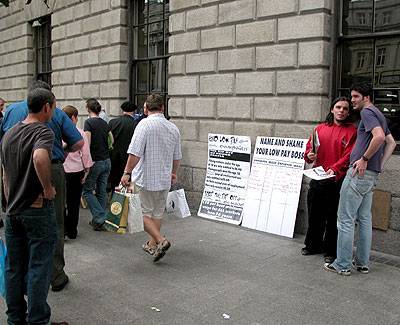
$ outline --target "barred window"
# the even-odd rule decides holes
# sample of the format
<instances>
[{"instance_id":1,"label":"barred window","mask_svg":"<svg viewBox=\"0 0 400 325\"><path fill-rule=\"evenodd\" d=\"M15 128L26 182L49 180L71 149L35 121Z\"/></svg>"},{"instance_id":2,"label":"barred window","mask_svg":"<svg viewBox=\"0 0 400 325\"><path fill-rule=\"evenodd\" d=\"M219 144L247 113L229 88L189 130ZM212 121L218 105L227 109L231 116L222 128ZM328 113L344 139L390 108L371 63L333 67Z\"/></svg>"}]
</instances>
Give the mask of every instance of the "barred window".
<instances>
[{"instance_id":1,"label":"barred window","mask_svg":"<svg viewBox=\"0 0 400 325\"><path fill-rule=\"evenodd\" d=\"M33 23L34 33L34 42L35 64L35 78L46 82L51 86L51 75L52 71L51 64L51 16L47 16L41 18L37 20Z\"/></svg>"}]
</instances>

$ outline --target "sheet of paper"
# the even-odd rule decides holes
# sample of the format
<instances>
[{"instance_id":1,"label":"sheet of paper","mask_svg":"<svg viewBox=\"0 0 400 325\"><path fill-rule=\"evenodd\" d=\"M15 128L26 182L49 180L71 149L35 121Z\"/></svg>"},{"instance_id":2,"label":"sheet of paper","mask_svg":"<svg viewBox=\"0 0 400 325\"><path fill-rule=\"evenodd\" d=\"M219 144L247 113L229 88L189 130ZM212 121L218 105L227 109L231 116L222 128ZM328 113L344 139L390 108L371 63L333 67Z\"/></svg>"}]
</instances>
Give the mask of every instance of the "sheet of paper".
<instances>
[{"instance_id":1,"label":"sheet of paper","mask_svg":"<svg viewBox=\"0 0 400 325\"><path fill-rule=\"evenodd\" d=\"M243 208L246 194L248 178L250 173L250 165L251 143L250 137L242 136L215 134L209 134L207 170L202 200L199 208L198 215L205 218L217 220L239 225L241 221Z\"/></svg>"},{"instance_id":2,"label":"sheet of paper","mask_svg":"<svg viewBox=\"0 0 400 325\"><path fill-rule=\"evenodd\" d=\"M242 226L249 228L289 237L293 237L294 227L295 223L304 167L304 155L307 139L301 139L281 138L269 137L257 137L256 145L254 150L252 167L248 183L247 192L245 203L243 210L243 217Z\"/></svg>"},{"instance_id":3,"label":"sheet of paper","mask_svg":"<svg viewBox=\"0 0 400 325\"><path fill-rule=\"evenodd\" d=\"M322 180L335 177L335 175L328 175L325 171L322 166L320 166L315 168L304 170L303 173L304 175L312 179L317 180Z\"/></svg>"}]
</instances>

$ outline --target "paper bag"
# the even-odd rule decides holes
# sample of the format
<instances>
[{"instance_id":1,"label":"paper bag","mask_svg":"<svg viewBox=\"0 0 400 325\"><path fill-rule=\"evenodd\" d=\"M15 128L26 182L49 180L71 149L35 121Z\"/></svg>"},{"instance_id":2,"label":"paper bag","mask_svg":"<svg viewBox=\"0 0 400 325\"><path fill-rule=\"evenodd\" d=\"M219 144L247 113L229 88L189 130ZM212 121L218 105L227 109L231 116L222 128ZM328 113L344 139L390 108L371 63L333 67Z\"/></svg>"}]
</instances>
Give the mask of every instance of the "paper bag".
<instances>
[{"instance_id":1,"label":"paper bag","mask_svg":"<svg viewBox=\"0 0 400 325\"><path fill-rule=\"evenodd\" d=\"M108 231L123 234L126 232L129 206L129 196L122 192L118 192L117 189L114 192L111 200L109 209L105 223L105 227Z\"/></svg>"},{"instance_id":2,"label":"paper bag","mask_svg":"<svg viewBox=\"0 0 400 325\"><path fill-rule=\"evenodd\" d=\"M178 190L172 191L168 193L166 208L167 214L170 216L174 216L180 218L184 218L191 215L190 212L186 199L184 189L180 189Z\"/></svg>"},{"instance_id":3,"label":"paper bag","mask_svg":"<svg viewBox=\"0 0 400 325\"><path fill-rule=\"evenodd\" d=\"M135 233L139 232L144 231L143 218L140 200L139 194L137 193L132 193L134 194L130 194L129 199L128 221L128 232L131 233Z\"/></svg>"}]
</instances>

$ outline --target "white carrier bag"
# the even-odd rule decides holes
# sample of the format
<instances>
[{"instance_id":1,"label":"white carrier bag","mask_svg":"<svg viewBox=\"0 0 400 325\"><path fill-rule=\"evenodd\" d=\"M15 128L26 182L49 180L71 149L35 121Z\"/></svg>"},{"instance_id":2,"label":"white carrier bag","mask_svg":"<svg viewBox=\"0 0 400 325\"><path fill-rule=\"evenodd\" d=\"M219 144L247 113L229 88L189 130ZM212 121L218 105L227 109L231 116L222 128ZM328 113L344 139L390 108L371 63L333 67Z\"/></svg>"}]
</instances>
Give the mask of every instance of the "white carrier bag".
<instances>
[{"instance_id":1,"label":"white carrier bag","mask_svg":"<svg viewBox=\"0 0 400 325\"><path fill-rule=\"evenodd\" d=\"M174 216L179 218L183 218L187 217L191 215L190 212L188 204L186 200L184 189L179 189L169 192L168 195L166 205L166 209L168 217L169 216Z\"/></svg>"}]
</instances>

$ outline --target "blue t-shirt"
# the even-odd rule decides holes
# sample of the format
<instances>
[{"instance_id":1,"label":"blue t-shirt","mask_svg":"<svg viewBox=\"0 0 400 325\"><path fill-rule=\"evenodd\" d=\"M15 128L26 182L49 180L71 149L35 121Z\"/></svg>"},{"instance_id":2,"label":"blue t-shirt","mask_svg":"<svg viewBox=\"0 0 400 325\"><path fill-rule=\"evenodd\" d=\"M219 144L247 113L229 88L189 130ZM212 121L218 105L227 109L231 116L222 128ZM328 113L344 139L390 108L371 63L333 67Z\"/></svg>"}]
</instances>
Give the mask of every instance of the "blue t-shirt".
<instances>
[{"instance_id":1,"label":"blue t-shirt","mask_svg":"<svg viewBox=\"0 0 400 325\"><path fill-rule=\"evenodd\" d=\"M62 163L64 160L64 151L62 145L62 140L70 146L83 139L81 135L72 121L60 108L56 108L51 119L47 124L49 128L53 130L55 137L52 153L52 160L58 160ZM4 115L2 127L3 132L7 132L13 126L27 117L28 113L28 108L27 101L25 100L20 102L14 103L8 106Z\"/></svg>"},{"instance_id":2,"label":"blue t-shirt","mask_svg":"<svg viewBox=\"0 0 400 325\"><path fill-rule=\"evenodd\" d=\"M358 127L357 133L357 137L356 142L350 156L350 166L352 166L354 162L360 159L367 149L373 136L371 131L376 127L381 127L386 135L390 134L386 119L382 113L376 107L372 106L370 107L366 107L361 110L361 120ZM369 160L367 166L367 170L375 171L376 172L381 172L381 160L385 146L384 142L377 151Z\"/></svg>"}]
</instances>

